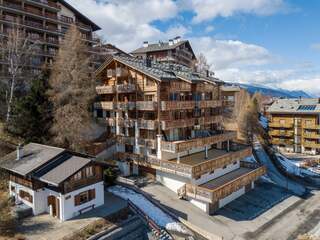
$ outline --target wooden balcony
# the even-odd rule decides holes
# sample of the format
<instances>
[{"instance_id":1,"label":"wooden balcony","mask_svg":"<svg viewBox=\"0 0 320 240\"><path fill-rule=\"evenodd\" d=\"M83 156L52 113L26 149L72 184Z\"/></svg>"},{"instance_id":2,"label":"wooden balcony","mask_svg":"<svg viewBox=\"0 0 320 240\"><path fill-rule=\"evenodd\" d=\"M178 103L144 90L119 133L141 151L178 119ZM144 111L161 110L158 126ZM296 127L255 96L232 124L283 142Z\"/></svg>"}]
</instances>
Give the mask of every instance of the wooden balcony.
<instances>
[{"instance_id":1,"label":"wooden balcony","mask_svg":"<svg viewBox=\"0 0 320 240\"><path fill-rule=\"evenodd\" d=\"M198 119L198 124L203 125L207 124L218 123L223 121L223 119L222 115L217 115L215 116L210 116L202 117Z\"/></svg>"},{"instance_id":2,"label":"wooden balcony","mask_svg":"<svg viewBox=\"0 0 320 240\"><path fill-rule=\"evenodd\" d=\"M118 102L118 106L117 104L119 110L123 110L124 111L129 110L133 110L137 107L136 106L135 102Z\"/></svg>"},{"instance_id":3,"label":"wooden balcony","mask_svg":"<svg viewBox=\"0 0 320 240\"><path fill-rule=\"evenodd\" d=\"M210 203L215 203L221 199L226 197L236 191L244 187L257 179L266 173L266 166L259 166L254 164L246 163L241 162L241 168L240 168L222 176L212 180L204 184L198 186L189 184L184 185L179 191L180 194L195 199Z\"/></svg>"},{"instance_id":4,"label":"wooden balcony","mask_svg":"<svg viewBox=\"0 0 320 240\"><path fill-rule=\"evenodd\" d=\"M117 160L132 160L137 164L177 175L189 178L195 178L219 168L222 168L224 165L233 163L235 161L240 160L247 156L251 155L251 148L247 147L243 147L242 149L233 151L227 152L223 150L214 150L209 154L210 158L206 159L204 157L204 152L193 154L184 158L181 158L179 164L176 159L172 160L161 160L154 157L146 157L142 155L131 153L117 153Z\"/></svg>"},{"instance_id":5,"label":"wooden balcony","mask_svg":"<svg viewBox=\"0 0 320 240\"><path fill-rule=\"evenodd\" d=\"M146 139L141 137L139 138L138 139L138 145L144 147L151 148L155 149L156 147L156 140L152 139ZM121 144L131 145L135 145L135 137L125 136L117 136L117 142Z\"/></svg>"},{"instance_id":6,"label":"wooden balcony","mask_svg":"<svg viewBox=\"0 0 320 240\"><path fill-rule=\"evenodd\" d=\"M127 93L134 92L136 90L136 86L133 84L119 84L121 85L117 85L117 91L120 93Z\"/></svg>"},{"instance_id":7,"label":"wooden balcony","mask_svg":"<svg viewBox=\"0 0 320 240\"><path fill-rule=\"evenodd\" d=\"M44 7L42 6L53 8L57 10L61 10L61 8L57 3L49 1L35 0L25 0L29 3L38 5Z\"/></svg>"},{"instance_id":8,"label":"wooden balcony","mask_svg":"<svg viewBox=\"0 0 320 240\"><path fill-rule=\"evenodd\" d=\"M294 140L292 139L283 139L281 140L277 138L273 138L271 141L272 144L275 145L292 145L294 144Z\"/></svg>"},{"instance_id":9,"label":"wooden balcony","mask_svg":"<svg viewBox=\"0 0 320 240\"><path fill-rule=\"evenodd\" d=\"M169 120L161 121L161 126L162 130L167 130L175 128L181 128L193 126L196 124L196 119L194 118L190 118L192 119L185 119L173 120Z\"/></svg>"},{"instance_id":10,"label":"wooden balcony","mask_svg":"<svg viewBox=\"0 0 320 240\"><path fill-rule=\"evenodd\" d=\"M118 118L118 122L119 126L129 128L131 128L135 126L135 121L132 119L130 119Z\"/></svg>"},{"instance_id":11,"label":"wooden balcony","mask_svg":"<svg viewBox=\"0 0 320 240\"><path fill-rule=\"evenodd\" d=\"M157 125L155 120L151 120L139 119L138 122L138 128L143 129L154 130L156 129L156 125Z\"/></svg>"},{"instance_id":12,"label":"wooden balcony","mask_svg":"<svg viewBox=\"0 0 320 240\"><path fill-rule=\"evenodd\" d=\"M102 86L97 86L96 89L97 94L110 94L115 93L115 86L112 85L108 86L110 85L106 85Z\"/></svg>"},{"instance_id":13,"label":"wooden balcony","mask_svg":"<svg viewBox=\"0 0 320 240\"><path fill-rule=\"evenodd\" d=\"M94 103L94 108L99 109L110 110L114 110L116 106L117 105L113 102L109 101L101 101L103 102L98 102Z\"/></svg>"},{"instance_id":14,"label":"wooden balcony","mask_svg":"<svg viewBox=\"0 0 320 240\"><path fill-rule=\"evenodd\" d=\"M303 133L303 138L312 139L320 139L320 134L316 133Z\"/></svg>"},{"instance_id":15,"label":"wooden balcony","mask_svg":"<svg viewBox=\"0 0 320 240\"><path fill-rule=\"evenodd\" d=\"M304 129L308 129L319 130L320 129L320 125L313 124L311 125L304 125L303 127Z\"/></svg>"},{"instance_id":16,"label":"wooden balcony","mask_svg":"<svg viewBox=\"0 0 320 240\"><path fill-rule=\"evenodd\" d=\"M210 145L229 140L233 140L237 139L237 135L236 132L225 132L223 133L214 135L209 137L197 138L196 138L189 140L171 141L173 142L167 141L162 141L162 150L168 152L177 153L193 149L193 148L202 147Z\"/></svg>"},{"instance_id":17,"label":"wooden balcony","mask_svg":"<svg viewBox=\"0 0 320 240\"><path fill-rule=\"evenodd\" d=\"M170 91L175 91L173 92L182 91L191 91L191 84L186 82L179 81L179 82L174 81L170 81Z\"/></svg>"},{"instance_id":18,"label":"wooden balcony","mask_svg":"<svg viewBox=\"0 0 320 240\"><path fill-rule=\"evenodd\" d=\"M305 147L311 148L320 149L320 143L315 141L313 142L307 141L305 141L301 144Z\"/></svg>"},{"instance_id":19,"label":"wooden balcony","mask_svg":"<svg viewBox=\"0 0 320 240\"><path fill-rule=\"evenodd\" d=\"M280 136L289 137L293 137L294 133L294 131L288 130L288 131L272 130L270 132L269 130L269 135L272 136Z\"/></svg>"},{"instance_id":20,"label":"wooden balcony","mask_svg":"<svg viewBox=\"0 0 320 240\"><path fill-rule=\"evenodd\" d=\"M204 100L202 101L162 101L161 104L161 110L164 111L174 110L187 109L194 109L195 107L204 108L211 108L218 107L222 106L222 102L219 100Z\"/></svg>"},{"instance_id":21,"label":"wooden balcony","mask_svg":"<svg viewBox=\"0 0 320 240\"><path fill-rule=\"evenodd\" d=\"M152 101L137 101L136 103L135 101L136 107L136 109L139 110L148 111L152 111L156 110L157 104L156 102Z\"/></svg>"},{"instance_id":22,"label":"wooden balcony","mask_svg":"<svg viewBox=\"0 0 320 240\"><path fill-rule=\"evenodd\" d=\"M293 123L286 123L274 122L270 122L269 125L269 127L276 128L292 128L294 127Z\"/></svg>"}]
</instances>

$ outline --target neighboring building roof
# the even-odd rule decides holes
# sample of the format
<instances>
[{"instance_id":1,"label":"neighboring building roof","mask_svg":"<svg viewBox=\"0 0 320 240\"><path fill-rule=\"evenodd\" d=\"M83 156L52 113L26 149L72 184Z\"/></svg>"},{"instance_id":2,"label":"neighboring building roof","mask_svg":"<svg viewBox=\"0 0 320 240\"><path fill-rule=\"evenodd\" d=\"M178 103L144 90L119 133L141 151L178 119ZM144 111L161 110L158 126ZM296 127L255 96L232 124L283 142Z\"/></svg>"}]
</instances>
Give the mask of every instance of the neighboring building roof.
<instances>
[{"instance_id":1,"label":"neighboring building roof","mask_svg":"<svg viewBox=\"0 0 320 240\"><path fill-rule=\"evenodd\" d=\"M273 103L268 109L267 112L272 113L286 113L305 114L319 114L320 112L320 99L316 98L310 99L306 98L304 99L276 99Z\"/></svg>"},{"instance_id":2,"label":"neighboring building roof","mask_svg":"<svg viewBox=\"0 0 320 240\"><path fill-rule=\"evenodd\" d=\"M64 0L59 0L59 2L74 12L77 17L83 21L89 23L92 27L93 31L97 31L102 29L101 28L87 17L83 14L80 12L75 8Z\"/></svg>"},{"instance_id":3,"label":"neighboring building roof","mask_svg":"<svg viewBox=\"0 0 320 240\"><path fill-rule=\"evenodd\" d=\"M177 48L177 47L186 43L189 47L193 55L194 60L196 57L192 49L190 42L187 40L181 40L176 43L169 44L169 42L161 42L152 44L148 44L148 46L139 48L133 51L132 54L141 54L153 52L164 51L171 50Z\"/></svg>"},{"instance_id":4,"label":"neighboring building roof","mask_svg":"<svg viewBox=\"0 0 320 240\"><path fill-rule=\"evenodd\" d=\"M39 176L39 180L47 183L50 184L57 186L68 178L76 173L85 166L89 164L91 161L91 159L82 157L74 156L70 155L70 157L54 168L50 170L41 176Z\"/></svg>"},{"instance_id":5,"label":"neighboring building roof","mask_svg":"<svg viewBox=\"0 0 320 240\"><path fill-rule=\"evenodd\" d=\"M193 69L180 64L167 63L154 61L150 61L150 66L147 67L146 60L140 59L133 57L123 56L117 55L107 59L105 63L101 65L101 66L96 72L96 76L106 68L107 64L108 65L114 60L122 63L123 64L133 68L159 81L164 81L180 79L191 82L198 81L202 81L214 83L222 83L222 81L218 79L211 76L207 76L204 74L193 71Z\"/></svg>"},{"instance_id":6,"label":"neighboring building roof","mask_svg":"<svg viewBox=\"0 0 320 240\"><path fill-rule=\"evenodd\" d=\"M65 149L48 146L34 143L31 143L23 147L23 155L21 159L17 161L17 152L15 151L7 155L1 159L0 163L2 168L16 173L25 176L29 174L39 168L53 159L65 151Z\"/></svg>"}]
</instances>

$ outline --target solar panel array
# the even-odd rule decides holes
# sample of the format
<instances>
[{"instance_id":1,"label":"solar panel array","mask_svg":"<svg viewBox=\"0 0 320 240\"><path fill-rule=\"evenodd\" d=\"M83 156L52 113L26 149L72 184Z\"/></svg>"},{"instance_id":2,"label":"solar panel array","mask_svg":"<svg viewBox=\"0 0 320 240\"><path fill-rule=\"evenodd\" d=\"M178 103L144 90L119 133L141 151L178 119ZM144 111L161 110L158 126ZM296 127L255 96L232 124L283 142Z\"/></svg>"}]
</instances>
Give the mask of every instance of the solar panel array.
<instances>
[{"instance_id":1,"label":"solar panel array","mask_svg":"<svg viewBox=\"0 0 320 240\"><path fill-rule=\"evenodd\" d=\"M298 110L305 111L312 111L316 109L316 105L300 105L298 109Z\"/></svg>"}]
</instances>

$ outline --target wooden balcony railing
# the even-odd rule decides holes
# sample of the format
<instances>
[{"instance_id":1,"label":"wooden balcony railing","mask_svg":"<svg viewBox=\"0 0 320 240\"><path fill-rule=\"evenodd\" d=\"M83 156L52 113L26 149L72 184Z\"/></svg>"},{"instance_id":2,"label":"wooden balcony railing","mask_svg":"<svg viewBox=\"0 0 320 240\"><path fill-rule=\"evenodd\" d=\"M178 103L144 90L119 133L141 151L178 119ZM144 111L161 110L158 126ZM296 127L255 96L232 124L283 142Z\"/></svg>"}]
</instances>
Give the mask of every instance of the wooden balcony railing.
<instances>
[{"instance_id":1,"label":"wooden balcony railing","mask_svg":"<svg viewBox=\"0 0 320 240\"><path fill-rule=\"evenodd\" d=\"M170 81L170 91L191 91L191 84L186 82L182 82L182 81L180 82Z\"/></svg>"},{"instance_id":2,"label":"wooden balcony railing","mask_svg":"<svg viewBox=\"0 0 320 240\"><path fill-rule=\"evenodd\" d=\"M115 109L116 105L114 102L108 101L110 102L106 101L101 101L103 102L98 102L94 103L94 108L99 109L111 110Z\"/></svg>"},{"instance_id":3,"label":"wooden balcony railing","mask_svg":"<svg viewBox=\"0 0 320 240\"><path fill-rule=\"evenodd\" d=\"M305 141L301 144L305 147L311 148L320 149L320 143L319 142L315 142Z\"/></svg>"},{"instance_id":4,"label":"wooden balcony railing","mask_svg":"<svg viewBox=\"0 0 320 240\"><path fill-rule=\"evenodd\" d=\"M269 125L269 127L278 128L293 128L294 124L293 126L293 123L286 123L274 122L270 122Z\"/></svg>"},{"instance_id":5,"label":"wooden balcony railing","mask_svg":"<svg viewBox=\"0 0 320 240\"><path fill-rule=\"evenodd\" d=\"M152 139L146 139L141 137L139 138L138 139L138 145L141 146L149 148L156 148L156 140ZM131 145L135 145L135 139L134 137L126 136L117 136L117 142L123 144Z\"/></svg>"},{"instance_id":6,"label":"wooden balcony railing","mask_svg":"<svg viewBox=\"0 0 320 240\"><path fill-rule=\"evenodd\" d=\"M312 129L316 130L320 129L320 125L312 124L310 125L304 125L303 128L306 129Z\"/></svg>"},{"instance_id":7,"label":"wooden balcony railing","mask_svg":"<svg viewBox=\"0 0 320 240\"><path fill-rule=\"evenodd\" d=\"M196 125L202 125L216 123L221 122L223 118L221 115L218 115L214 116L210 116L195 118L189 118L173 120L165 120L161 121L161 126L162 130L166 130L176 128L190 127Z\"/></svg>"},{"instance_id":8,"label":"wooden balcony railing","mask_svg":"<svg viewBox=\"0 0 320 240\"><path fill-rule=\"evenodd\" d=\"M119 84L121 85L117 85L117 91L120 93L125 93L134 92L136 90L136 86L133 84Z\"/></svg>"},{"instance_id":9,"label":"wooden balcony railing","mask_svg":"<svg viewBox=\"0 0 320 240\"><path fill-rule=\"evenodd\" d=\"M269 135L272 136L281 136L292 137L294 135L294 131L285 131L275 130L271 130L270 132L269 130Z\"/></svg>"},{"instance_id":10,"label":"wooden balcony railing","mask_svg":"<svg viewBox=\"0 0 320 240\"><path fill-rule=\"evenodd\" d=\"M254 181L258 179L258 178L266 173L266 166L260 166L255 168L251 171L220 186L214 189L211 189L199 186L187 184L182 187L185 189L180 189L179 192L184 194L189 197L210 203L215 203L221 199L222 199L233 193ZM242 167L246 167L243 164Z\"/></svg>"},{"instance_id":11,"label":"wooden balcony railing","mask_svg":"<svg viewBox=\"0 0 320 240\"><path fill-rule=\"evenodd\" d=\"M202 147L210 145L229 140L235 139L238 137L237 136L236 132L227 132L215 135L209 137L197 138L189 140L174 141L172 142L166 141L162 141L162 150L164 151L176 153L185 151L189 150L193 148Z\"/></svg>"},{"instance_id":12,"label":"wooden balcony railing","mask_svg":"<svg viewBox=\"0 0 320 240\"><path fill-rule=\"evenodd\" d=\"M305 138L314 139L320 139L320 134L316 133L303 133L303 137Z\"/></svg>"},{"instance_id":13,"label":"wooden balcony railing","mask_svg":"<svg viewBox=\"0 0 320 240\"><path fill-rule=\"evenodd\" d=\"M222 101L218 100L203 100L201 101L162 101L161 104L161 110L164 111L172 110L187 109L192 109L196 107L203 108L211 108L218 107L222 106Z\"/></svg>"},{"instance_id":14,"label":"wooden balcony railing","mask_svg":"<svg viewBox=\"0 0 320 240\"><path fill-rule=\"evenodd\" d=\"M28 2L34 3L38 3L42 5L40 6L46 6L57 9L58 10L62 9L61 8L57 3L49 1L43 0L25 0Z\"/></svg>"},{"instance_id":15,"label":"wooden balcony railing","mask_svg":"<svg viewBox=\"0 0 320 240\"><path fill-rule=\"evenodd\" d=\"M111 94L115 92L115 86L112 86L107 85L103 86L97 86L96 89L97 94Z\"/></svg>"},{"instance_id":16,"label":"wooden balcony railing","mask_svg":"<svg viewBox=\"0 0 320 240\"><path fill-rule=\"evenodd\" d=\"M293 145L294 143L293 139L285 139L281 140L277 138L273 138L271 141L272 144L275 145Z\"/></svg>"},{"instance_id":17,"label":"wooden balcony railing","mask_svg":"<svg viewBox=\"0 0 320 240\"><path fill-rule=\"evenodd\" d=\"M157 103L153 101L138 101L134 104L136 104L136 109L139 110L152 111L156 109L157 105Z\"/></svg>"},{"instance_id":18,"label":"wooden balcony railing","mask_svg":"<svg viewBox=\"0 0 320 240\"><path fill-rule=\"evenodd\" d=\"M232 163L237 160L240 160L251 155L252 151L251 147L247 147L240 150L236 151L225 152L227 153L213 159L207 159L209 160L198 164L197 165L192 167L192 176L195 178L202 176L202 175L213 171L226 165L228 165Z\"/></svg>"},{"instance_id":19,"label":"wooden balcony railing","mask_svg":"<svg viewBox=\"0 0 320 240\"><path fill-rule=\"evenodd\" d=\"M138 128L143 129L147 129L152 130L156 129L156 122L155 120L151 120L139 119L138 122Z\"/></svg>"}]
</instances>

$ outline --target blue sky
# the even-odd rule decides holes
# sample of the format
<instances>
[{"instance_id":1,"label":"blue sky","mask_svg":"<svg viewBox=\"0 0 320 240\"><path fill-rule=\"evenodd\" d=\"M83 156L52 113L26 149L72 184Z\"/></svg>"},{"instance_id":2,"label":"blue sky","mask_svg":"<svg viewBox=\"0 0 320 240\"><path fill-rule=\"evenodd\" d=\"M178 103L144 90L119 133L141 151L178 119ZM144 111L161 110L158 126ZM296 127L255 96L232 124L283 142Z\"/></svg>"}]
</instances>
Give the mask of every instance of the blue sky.
<instances>
[{"instance_id":1,"label":"blue sky","mask_svg":"<svg viewBox=\"0 0 320 240\"><path fill-rule=\"evenodd\" d=\"M67 0L103 28L99 33L109 42L127 51L131 51L141 46L143 41L155 42L160 40L165 41L178 35L190 40L196 53L204 53L218 77L225 81L249 83L293 90L303 90L315 96L320 98L320 0L147 0Z\"/></svg>"}]
</instances>

